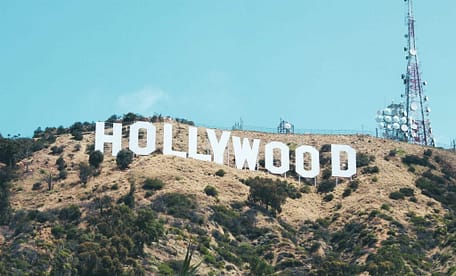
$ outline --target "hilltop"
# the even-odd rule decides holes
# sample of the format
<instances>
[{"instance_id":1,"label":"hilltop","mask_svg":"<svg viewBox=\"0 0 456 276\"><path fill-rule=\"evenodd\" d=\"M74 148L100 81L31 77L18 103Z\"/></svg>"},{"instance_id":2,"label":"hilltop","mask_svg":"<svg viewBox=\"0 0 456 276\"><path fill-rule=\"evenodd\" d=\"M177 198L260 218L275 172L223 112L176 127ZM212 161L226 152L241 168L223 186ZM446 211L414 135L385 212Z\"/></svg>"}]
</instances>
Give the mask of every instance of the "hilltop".
<instances>
[{"instance_id":1,"label":"hilltop","mask_svg":"<svg viewBox=\"0 0 456 276\"><path fill-rule=\"evenodd\" d=\"M94 149L94 132L89 123L79 131L51 129L39 133L33 142L48 139L41 149L31 142L27 152L8 164L2 158L3 184L10 192L10 209L2 205L2 212L8 209L8 216L4 216L0 237L1 250L0 273L5 276L25 273L48 275L173 275L179 272L189 248L194 250L190 264L201 264L197 269L199 275L340 275L432 275L454 275L456 271L456 154L447 150L424 147L361 135L312 135L276 134L232 130L232 136L261 139L263 144L269 141L282 141L292 149L299 145L310 145L319 150L322 170L315 183L313 179L299 179L294 173L278 176L270 174L262 167L263 151L261 146L259 171L253 171L235 169L232 150L224 165L161 154L162 136L157 134L157 151L149 156L135 156L127 169L119 170L115 158L106 151L99 169L88 167L89 155ZM331 144L351 145L357 152L357 174L351 179L336 179L329 174L330 162L328 149ZM173 121L175 150L187 150L188 121ZM278 209L262 200L262 190L282 196ZM208 152L204 128L199 128L199 152ZM88 165L87 180L81 178L82 163ZM163 122L154 122L158 133L163 133ZM1 139L3 154L6 146L15 141ZM128 133L129 121L124 119L124 134ZM122 146L128 146L126 134Z\"/></svg>"}]
</instances>

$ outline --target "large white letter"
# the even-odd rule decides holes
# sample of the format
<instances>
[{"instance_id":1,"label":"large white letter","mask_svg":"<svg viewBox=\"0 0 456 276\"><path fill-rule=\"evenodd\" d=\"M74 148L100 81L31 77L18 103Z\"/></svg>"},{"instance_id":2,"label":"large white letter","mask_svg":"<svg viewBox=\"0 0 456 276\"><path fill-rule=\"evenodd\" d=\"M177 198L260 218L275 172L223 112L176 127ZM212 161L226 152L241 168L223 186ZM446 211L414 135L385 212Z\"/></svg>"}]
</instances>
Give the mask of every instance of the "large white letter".
<instances>
[{"instance_id":1,"label":"large white letter","mask_svg":"<svg viewBox=\"0 0 456 276\"><path fill-rule=\"evenodd\" d=\"M104 143L112 143L112 156L117 156L117 153L121 150L122 138L122 124L118 123L113 123L113 133L114 134L110 135L105 134L105 123L103 122L96 122L95 143L95 150L98 150L103 153L104 151Z\"/></svg>"},{"instance_id":2,"label":"large white letter","mask_svg":"<svg viewBox=\"0 0 456 276\"><path fill-rule=\"evenodd\" d=\"M356 151L348 145L331 145L331 160L332 172L332 176L339 177L350 177L356 174ZM347 156L347 168L344 170L341 169L341 163L340 158L341 152L346 152Z\"/></svg>"},{"instance_id":3,"label":"large white letter","mask_svg":"<svg viewBox=\"0 0 456 276\"><path fill-rule=\"evenodd\" d=\"M197 135L198 135L196 127L189 126L189 150L188 148L189 157L195 159L203 161L209 161L211 160L211 156L210 155L202 154L198 154L197 151Z\"/></svg>"},{"instance_id":4,"label":"large white letter","mask_svg":"<svg viewBox=\"0 0 456 276\"><path fill-rule=\"evenodd\" d=\"M314 178L318 175L320 170L319 157L319 153L315 148L311 146L307 146L303 145L303 146L298 147L295 152L296 160L296 171L301 177L310 178ZM305 170L304 165L304 156L305 152L310 154L311 162L311 169L309 170Z\"/></svg>"},{"instance_id":5,"label":"large white letter","mask_svg":"<svg viewBox=\"0 0 456 276\"><path fill-rule=\"evenodd\" d=\"M249 139L245 138L243 140L242 145L239 137L233 136L232 138L235 157L236 167L239 169L243 169L246 160L250 171L255 171L256 167L256 164L258 156L260 141L259 139L254 139L253 143L253 147L251 149Z\"/></svg>"},{"instance_id":6,"label":"large white letter","mask_svg":"<svg viewBox=\"0 0 456 276\"><path fill-rule=\"evenodd\" d=\"M156 147L156 130L155 126L151 123L147 122L136 122L130 126L130 136L129 147L135 154L142 155L148 155L155 151ZM147 133L146 140L146 147L139 147L139 129L145 129Z\"/></svg>"},{"instance_id":7,"label":"large white letter","mask_svg":"<svg viewBox=\"0 0 456 276\"><path fill-rule=\"evenodd\" d=\"M173 127L172 124L165 123L164 126L164 131L163 150L163 154L166 155L172 155L184 158L186 158L187 153L186 152L174 151L172 148L172 137L173 133L172 128Z\"/></svg>"},{"instance_id":8,"label":"large white letter","mask_svg":"<svg viewBox=\"0 0 456 276\"><path fill-rule=\"evenodd\" d=\"M282 174L286 173L289 169L289 150L288 146L281 142L271 142L265 145L265 168L270 172L274 174ZM274 166L274 149L279 149L281 152L281 166L279 167Z\"/></svg>"},{"instance_id":9,"label":"large white letter","mask_svg":"<svg viewBox=\"0 0 456 276\"><path fill-rule=\"evenodd\" d=\"M213 159L215 163L222 164L223 166L224 157L224 153L229 140L230 136L231 133L227 131L223 131L221 136L220 141L217 139L215 131L211 129L206 129L213 153Z\"/></svg>"}]
</instances>

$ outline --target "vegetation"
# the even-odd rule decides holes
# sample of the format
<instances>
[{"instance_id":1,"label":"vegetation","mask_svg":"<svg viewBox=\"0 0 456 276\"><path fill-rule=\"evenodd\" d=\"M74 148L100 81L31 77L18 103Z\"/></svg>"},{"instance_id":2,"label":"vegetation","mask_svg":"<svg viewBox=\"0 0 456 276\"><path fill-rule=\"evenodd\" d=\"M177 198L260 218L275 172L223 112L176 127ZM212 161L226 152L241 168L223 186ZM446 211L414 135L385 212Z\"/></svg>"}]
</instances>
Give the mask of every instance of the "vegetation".
<instances>
[{"instance_id":1,"label":"vegetation","mask_svg":"<svg viewBox=\"0 0 456 276\"><path fill-rule=\"evenodd\" d=\"M98 169L100 165L103 161L104 157L103 153L100 152L102 151L97 150L92 152L91 152L89 156L89 164L93 167L97 169Z\"/></svg>"},{"instance_id":2,"label":"vegetation","mask_svg":"<svg viewBox=\"0 0 456 276\"><path fill-rule=\"evenodd\" d=\"M204 193L205 191L206 195L216 197L218 196L218 192L216 188L212 186L209 185L204 188Z\"/></svg>"},{"instance_id":3,"label":"vegetation","mask_svg":"<svg viewBox=\"0 0 456 276\"><path fill-rule=\"evenodd\" d=\"M403 173L409 168L406 179L413 177L415 183L406 183L402 178L393 183L398 189L371 184L374 180L387 174L371 154L360 153L360 173L373 175L360 175L352 181L344 179L338 188L328 174L330 145L323 145L320 152L323 178L318 179L317 196L314 187L305 183L297 187L297 179L266 176L245 179L239 197L233 197L229 194L221 196L216 188L223 183L242 186L234 175L216 172L204 171L202 181L210 180L214 184L198 183L196 190L174 189L174 184L163 191L165 179L187 179L188 175L158 173L161 178L143 178L130 172L118 172L110 158L103 166L103 176L91 181L96 169L104 161L94 161L89 157L97 155L92 146L87 145L89 161L78 164L84 154L71 150L86 146L85 142L71 142L74 147L64 143L65 139L59 138L59 147L54 144L57 135L84 133L93 126L89 123L76 123L71 127L36 129L34 139L19 138L7 139L0 137L0 221L1 227L0 275L217 275L221 273L251 275L450 275L456 273L454 265L456 252L456 169L452 158L448 158L447 152L437 149L422 149L422 154L410 154L400 150L387 153L389 167L398 166ZM325 209L315 219L304 221L288 216L298 205L309 202ZM22 160L31 156L36 149L42 149L48 161L35 158L33 166L40 162L41 167L28 172ZM111 118L113 122L128 121L133 122L142 116L132 113ZM12 209L11 197L33 199L30 194L37 197L36 202L18 201ZM382 190L390 192L390 199L372 197ZM82 188L73 181L79 176L81 183L91 183ZM144 119L159 122L163 121L162 115ZM363 193L368 192L368 205L364 206ZM52 191L45 191L44 186L52 187L53 180L56 184ZM190 173L194 168L187 170L176 168L179 172ZM56 205L42 204L43 198ZM64 179L68 175L68 180L56 182L57 178ZM278 215L286 203L287 210ZM362 136L353 139L372 139ZM136 181L142 189L136 190ZM206 195L221 198L209 199ZM130 188L124 187L128 180ZM55 151L55 156L46 155Z\"/></svg>"},{"instance_id":4,"label":"vegetation","mask_svg":"<svg viewBox=\"0 0 456 276\"><path fill-rule=\"evenodd\" d=\"M92 172L91 167L85 162L81 162L79 165L79 176L81 183L85 185L88 181L90 176L91 176Z\"/></svg>"},{"instance_id":5,"label":"vegetation","mask_svg":"<svg viewBox=\"0 0 456 276\"><path fill-rule=\"evenodd\" d=\"M129 166L133 160L133 153L131 150L127 149L124 149L118 152L116 159L116 162L119 169L124 170L129 167Z\"/></svg>"},{"instance_id":6,"label":"vegetation","mask_svg":"<svg viewBox=\"0 0 456 276\"><path fill-rule=\"evenodd\" d=\"M156 191L157 190L161 190L164 186L165 185L163 181L157 178L146 178L146 179L143 184L143 189L148 190L152 190Z\"/></svg>"},{"instance_id":7,"label":"vegetation","mask_svg":"<svg viewBox=\"0 0 456 276\"><path fill-rule=\"evenodd\" d=\"M328 193L333 191L336 186L336 182L333 180L323 180L319 185L317 191L319 193Z\"/></svg>"},{"instance_id":8,"label":"vegetation","mask_svg":"<svg viewBox=\"0 0 456 276\"><path fill-rule=\"evenodd\" d=\"M301 195L297 189L285 181L278 180L274 181L269 178L263 178L258 177L254 178L249 178L244 183L250 187L250 191L248 201L252 203L257 204L267 209L270 208L274 215L277 211L279 214L282 210L281 205L285 203L287 197L296 198L300 197Z\"/></svg>"},{"instance_id":9,"label":"vegetation","mask_svg":"<svg viewBox=\"0 0 456 276\"><path fill-rule=\"evenodd\" d=\"M223 177L225 175L225 171L222 169L218 169L220 170L216 171L215 175L221 177Z\"/></svg>"},{"instance_id":10,"label":"vegetation","mask_svg":"<svg viewBox=\"0 0 456 276\"><path fill-rule=\"evenodd\" d=\"M356 157L357 167L359 168L364 167L369 165L370 163L375 161L375 156L371 155L369 155L366 153L358 152Z\"/></svg>"}]
</instances>

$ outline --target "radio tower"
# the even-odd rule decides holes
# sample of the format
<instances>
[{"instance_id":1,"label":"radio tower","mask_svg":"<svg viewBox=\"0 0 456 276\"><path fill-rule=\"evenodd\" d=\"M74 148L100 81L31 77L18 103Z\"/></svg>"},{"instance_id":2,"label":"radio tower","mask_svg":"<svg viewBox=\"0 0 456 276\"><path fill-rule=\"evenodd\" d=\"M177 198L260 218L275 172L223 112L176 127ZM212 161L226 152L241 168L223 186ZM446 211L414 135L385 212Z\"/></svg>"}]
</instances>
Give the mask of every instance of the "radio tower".
<instances>
[{"instance_id":1,"label":"radio tower","mask_svg":"<svg viewBox=\"0 0 456 276\"><path fill-rule=\"evenodd\" d=\"M408 53L406 57L407 63L406 74L402 74L403 82L405 86L405 92L401 97L406 101L399 104L391 104L386 108L378 112L377 121L384 137L395 140L404 141L414 144L429 146L435 146L435 141L432 134L429 117L431 110L427 104L429 99L424 93L424 88L428 83L422 80L416 45L415 32L415 20L413 14L413 5L412 0L404 0L407 4L407 18L408 32L405 36L407 40L407 45L403 50Z\"/></svg>"}]
</instances>

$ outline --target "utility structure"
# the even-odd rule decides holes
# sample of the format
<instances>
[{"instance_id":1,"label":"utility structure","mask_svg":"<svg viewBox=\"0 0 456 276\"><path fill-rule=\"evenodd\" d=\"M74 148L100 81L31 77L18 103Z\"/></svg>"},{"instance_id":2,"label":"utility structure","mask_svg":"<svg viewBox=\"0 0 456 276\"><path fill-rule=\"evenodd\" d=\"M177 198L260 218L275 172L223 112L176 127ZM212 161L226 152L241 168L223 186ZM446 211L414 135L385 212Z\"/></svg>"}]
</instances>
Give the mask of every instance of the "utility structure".
<instances>
[{"instance_id":1,"label":"utility structure","mask_svg":"<svg viewBox=\"0 0 456 276\"><path fill-rule=\"evenodd\" d=\"M277 132L280 134L293 134L294 132L294 125L286 121L281 118L280 121L279 126L277 128Z\"/></svg>"},{"instance_id":2,"label":"utility structure","mask_svg":"<svg viewBox=\"0 0 456 276\"><path fill-rule=\"evenodd\" d=\"M405 89L404 94L401 95L402 101L398 104L392 103L384 109L378 112L376 120L379 124L379 128L385 138L401 141L405 141L410 143L428 146L435 146L435 141L432 132L429 116L431 110L428 105L429 97L425 96L424 92L424 88L428 83L422 79L416 44L415 29L415 19L413 13L413 0L405 0L407 7L407 15L406 19L408 28L408 33L404 36L407 40L407 44L404 48L407 62L406 73L401 75Z\"/></svg>"}]
</instances>

